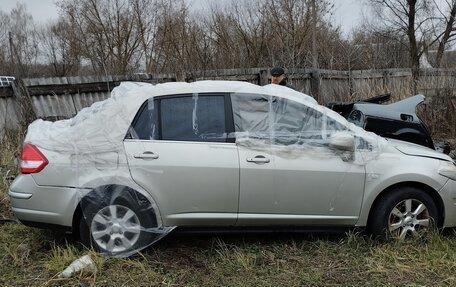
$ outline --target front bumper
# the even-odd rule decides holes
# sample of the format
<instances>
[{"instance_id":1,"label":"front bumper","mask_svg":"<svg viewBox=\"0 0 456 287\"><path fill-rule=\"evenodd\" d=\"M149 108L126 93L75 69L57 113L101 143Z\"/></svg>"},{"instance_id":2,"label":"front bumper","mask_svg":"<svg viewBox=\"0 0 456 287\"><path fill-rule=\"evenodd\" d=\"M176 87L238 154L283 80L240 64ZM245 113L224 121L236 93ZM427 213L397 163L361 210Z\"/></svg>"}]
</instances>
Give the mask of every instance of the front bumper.
<instances>
[{"instance_id":1,"label":"front bumper","mask_svg":"<svg viewBox=\"0 0 456 287\"><path fill-rule=\"evenodd\" d=\"M44 225L56 225L68 227L72 227L73 217L80 198L91 190L66 187L44 186L38 186L31 175L25 175L20 175L14 180L9 189L9 193L12 211L19 220L25 222L37 223Z\"/></svg>"},{"instance_id":2,"label":"front bumper","mask_svg":"<svg viewBox=\"0 0 456 287\"><path fill-rule=\"evenodd\" d=\"M443 226L446 227L456 227L456 181L450 179L447 182L442 188L439 192L443 200L445 208L445 217Z\"/></svg>"}]
</instances>

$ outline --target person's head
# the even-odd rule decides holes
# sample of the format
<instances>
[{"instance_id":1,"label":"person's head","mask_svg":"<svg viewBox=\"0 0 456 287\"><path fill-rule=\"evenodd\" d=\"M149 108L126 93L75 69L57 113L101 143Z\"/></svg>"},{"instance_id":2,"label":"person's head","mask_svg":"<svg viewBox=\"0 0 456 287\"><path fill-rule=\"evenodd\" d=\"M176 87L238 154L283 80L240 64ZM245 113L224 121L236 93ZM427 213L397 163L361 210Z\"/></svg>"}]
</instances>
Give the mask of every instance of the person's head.
<instances>
[{"instance_id":1,"label":"person's head","mask_svg":"<svg viewBox=\"0 0 456 287\"><path fill-rule=\"evenodd\" d=\"M278 84L283 80L285 79L285 72L283 68L279 67L275 67L270 70L271 75L271 83L274 84Z\"/></svg>"}]
</instances>

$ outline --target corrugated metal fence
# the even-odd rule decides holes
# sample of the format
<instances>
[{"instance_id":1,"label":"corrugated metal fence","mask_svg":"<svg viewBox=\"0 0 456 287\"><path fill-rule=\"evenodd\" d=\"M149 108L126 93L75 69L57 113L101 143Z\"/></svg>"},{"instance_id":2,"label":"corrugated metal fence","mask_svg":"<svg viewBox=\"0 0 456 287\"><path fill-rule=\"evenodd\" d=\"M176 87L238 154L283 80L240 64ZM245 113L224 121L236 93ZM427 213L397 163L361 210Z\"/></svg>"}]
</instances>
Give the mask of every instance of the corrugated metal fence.
<instances>
[{"instance_id":1,"label":"corrugated metal fence","mask_svg":"<svg viewBox=\"0 0 456 287\"><path fill-rule=\"evenodd\" d=\"M112 89L123 81L140 81L154 83L174 81L193 81L205 79L238 80L264 85L270 82L269 68L255 68L253 69L237 69L205 71L184 75L155 75L145 74L130 76L89 77L39 78L18 80L14 89L12 87L0 88L0 135L7 129L16 129L22 125L27 125L28 119L36 117L53 120L72 117L81 109L108 97ZM299 90L310 95L316 79L319 87L319 101L323 104L334 101L358 100L385 93L392 93L394 101L413 95L413 89L411 73L409 69L396 69L376 71L341 71L319 70L317 76L308 70L300 69L288 70L289 82ZM456 70L429 69L422 71L418 84L418 91L428 97L428 106L437 103L448 111L450 124L455 130L456 92ZM430 117L436 116L431 113Z\"/></svg>"}]
</instances>

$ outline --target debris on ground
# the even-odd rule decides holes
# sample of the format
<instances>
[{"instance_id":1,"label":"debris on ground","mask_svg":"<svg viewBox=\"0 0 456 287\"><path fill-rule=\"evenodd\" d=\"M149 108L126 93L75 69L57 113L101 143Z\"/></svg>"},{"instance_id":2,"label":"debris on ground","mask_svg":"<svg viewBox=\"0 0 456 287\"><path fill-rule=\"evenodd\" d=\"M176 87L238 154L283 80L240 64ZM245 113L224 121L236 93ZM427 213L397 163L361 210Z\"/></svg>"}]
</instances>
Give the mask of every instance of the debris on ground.
<instances>
[{"instance_id":1,"label":"debris on ground","mask_svg":"<svg viewBox=\"0 0 456 287\"><path fill-rule=\"evenodd\" d=\"M95 264L89 255L85 255L75 260L61 273L59 275L60 278L68 278L72 276L76 273L81 271L96 272L96 266Z\"/></svg>"}]
</instances>

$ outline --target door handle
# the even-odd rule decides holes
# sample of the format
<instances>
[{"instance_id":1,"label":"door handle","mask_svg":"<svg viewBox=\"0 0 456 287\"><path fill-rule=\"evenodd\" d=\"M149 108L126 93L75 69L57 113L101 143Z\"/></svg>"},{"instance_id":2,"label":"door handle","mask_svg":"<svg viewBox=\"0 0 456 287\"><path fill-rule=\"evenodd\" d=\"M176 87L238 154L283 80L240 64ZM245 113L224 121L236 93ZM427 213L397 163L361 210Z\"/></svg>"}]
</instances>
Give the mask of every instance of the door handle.
<instances>
[{"instance_id":1,"label":"door handle","mask_svg":"<svg viewBox=\"0 0 456 287\"><path fill-rule=\"evenodd\" d=\"M146 151L146 152L139 154L133 154L134 158L153 159L158 159L159 157L159 155L149 151Z\"/></svg>"},{"instance_id":2,"label":"door handle","mask_svg":"<svg viewBox=\"0 0 456 287\"><path fill-rule=\"evenodd\" d=\"M269 163L270 161L270 159L260 155L258 156L253 157L255 158L247 158L247 162L251 162L259 164Z\"/></svg>"}]
</instances>

